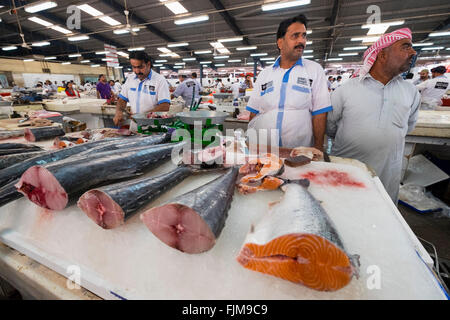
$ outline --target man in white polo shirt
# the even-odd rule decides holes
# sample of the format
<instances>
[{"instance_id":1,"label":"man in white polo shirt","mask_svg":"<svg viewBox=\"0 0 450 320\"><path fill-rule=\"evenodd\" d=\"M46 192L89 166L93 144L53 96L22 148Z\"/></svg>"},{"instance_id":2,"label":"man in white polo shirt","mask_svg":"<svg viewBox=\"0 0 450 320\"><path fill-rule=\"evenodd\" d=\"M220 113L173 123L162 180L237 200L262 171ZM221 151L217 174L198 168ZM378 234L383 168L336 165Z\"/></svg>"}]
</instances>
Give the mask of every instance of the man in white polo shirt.
<instances>
[{"instance_id":1,"label":"man in white polo shirt","mask_svg":"<svg viewBox=\"0 0 450 320\"><path fill-rule=\"evenodd\" d=\"M326 77L323 69L318 63L301 58L306 46L306 38L307 18L301 14L293 18L282 21L277 31L277 45L281 55L272 66L265 68L258 76L252 92L246 109L251 112L249 127L257 130L266 129L268 136L273 138L267 143L285 147L312 146L321 151L323 147L327 112L332 110Z\"/></svg>"},{"instance_id":2,"label":"man in white polo shirt","mask_svg":"<svg viewBox=\"0 0 450 320\"><path fill-rule=\"evenodd\" d=\"M117 126L122 122L127 103L131 105L131 113L134 114L163 111L168 111L170 106L170 94L168 85L165 78L151 69L152 65L149 57L144 51L138 51L130 53L130 63L136 76L129 76L124 84L120 93L116 108L116 114L114 118L114 122ZM130 131L137 131L137 124L131 120Z\"/></svg>"}]
</instances>

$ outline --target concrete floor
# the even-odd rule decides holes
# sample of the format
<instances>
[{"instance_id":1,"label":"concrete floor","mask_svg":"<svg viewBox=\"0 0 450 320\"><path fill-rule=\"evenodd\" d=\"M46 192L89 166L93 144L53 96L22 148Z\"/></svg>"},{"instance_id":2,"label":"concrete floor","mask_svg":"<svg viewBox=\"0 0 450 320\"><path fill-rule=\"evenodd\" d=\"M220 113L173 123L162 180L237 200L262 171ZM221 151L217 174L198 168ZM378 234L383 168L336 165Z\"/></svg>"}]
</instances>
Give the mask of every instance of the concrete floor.
<instances>
[{"instance_id":1,"label":"concrete floor","mask_svg":"<svg viewBox=\"0 0 450 320\"><path fill-rule=\"evenodd\" d=\"M399 205L398 208L404 218L416 236L424 239L429 242L433 243L437 250L438 258L450 260L450 217L444 217L438 213L422 214L416 212L404 206ZM427 251L431 248L428 245L424 245Z\"/></svg>"}]
</instances>

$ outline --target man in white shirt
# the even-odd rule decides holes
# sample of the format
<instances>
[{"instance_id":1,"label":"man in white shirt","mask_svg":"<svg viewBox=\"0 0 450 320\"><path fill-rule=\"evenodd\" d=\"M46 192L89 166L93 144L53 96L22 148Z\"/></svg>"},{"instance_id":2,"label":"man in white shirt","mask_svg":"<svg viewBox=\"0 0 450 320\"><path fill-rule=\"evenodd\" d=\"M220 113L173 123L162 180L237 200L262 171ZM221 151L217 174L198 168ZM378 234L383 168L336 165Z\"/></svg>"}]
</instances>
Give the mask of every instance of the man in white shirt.
<instances>
[{"instance_id":1,"label":"man in white shirt","mask_svg":"<svg viewBox=\"0 0 450 320\"><path fill-rule=\"evenodd\" d=\"M422 69L419 74L420 75L419 79L416 80L412 83L415 85L417 85L423 82L428 80L429 78L429 73L428 69Z\"/></svg>"},{"instance_id":2,"label":"man in white shirt","mask_svg":"<svg viewBox=\"0 0 450 320\"><path fill-rule=\"evenodd\" d=\"M232 91L233 99L237 99L241 94L240 93L241 84L240 84L238 79L235 79L233 84L231 85Z\"/></svg>"},{"instance_id":3,"label":"man in white shirt","mask_svg":"<svg viewBox=\"0 0 450 320\"><path fill-rule=\"evenodd\" d=\"M119 80L116 80L114 86L114 91L118 94L119 94L122 88L122 85L121 85Z\"/></svg>"},{"instance_id":4,"label":"man in white shirt","mask_svg":"<svg viewBox=\"0 0 450 320\"><path fill-rule=\"evenodd\" d=\"M266 129L270 144L291 148L301 146L314 147L322 152L323 148L327 112L332 110L326 77L323 68L316 62L302 58L306 43L307 20L305 16L301 15L281 22L277 32L277 45L281 54L272 66L268 67L261 71L257 78L246 109L251 112L250 117L249 129L254 128L262 135ZM261 141L262 145L267 142Z\"/></svg>"},{"instance_id":5,"label":"man in white shirt","mask_svg":"<svg viewBox=\"0 0 450 320\"><path fill-rule=\"evenodd\" d=\"M434 107L442 105L442 98L445 94L449 87L450 80L445 76L446 70L445 66L439 66L431 70L433 78L423 82L417 85L417 89L421 92L422 97L421 104L421 109L427 110L428 109L434 109Z\"/></svg>"},{"instance_id":6,"label":"man in white shirt","mask_svg":"<svg viewBox=\"0 0 450 320\"><path fill-rule=\"evenodd\" d=\"M125 83L122 87L116 107L116 114L114 118L114 122L117 126L122 122L124 113L128 102L130 106L132 114L137 114L162 111L169 111L170 103L170 94L168 85L166 79L161 75L151 69L152 65L150 58L144 51L135 51L130 54L130 63L135 74L128 77ZM131 120L130 131L137 131L137 124Z\"/></svg>"},{"instance_id":7,"label":"man in white shirt","mask_svg":"<svg viewBox=\"0 0 450 320\"><path fill-rule=\"evenodd\" d=\"M403 80L400 74L408 70L411 62L416 53L412 47L411 32L407 27L382 36L364 53L364 64L360 72L359 77L351 78L334 91L331 97L333 107L333 111L329 113L327 124L327 136L335 138L331 154L336 156L357 159L373 168L383 184L392 201L396 204L400 184L403 155L406 135L413 130L418 117L420 95L414 85Z\"/></svg>"}]
</instances>

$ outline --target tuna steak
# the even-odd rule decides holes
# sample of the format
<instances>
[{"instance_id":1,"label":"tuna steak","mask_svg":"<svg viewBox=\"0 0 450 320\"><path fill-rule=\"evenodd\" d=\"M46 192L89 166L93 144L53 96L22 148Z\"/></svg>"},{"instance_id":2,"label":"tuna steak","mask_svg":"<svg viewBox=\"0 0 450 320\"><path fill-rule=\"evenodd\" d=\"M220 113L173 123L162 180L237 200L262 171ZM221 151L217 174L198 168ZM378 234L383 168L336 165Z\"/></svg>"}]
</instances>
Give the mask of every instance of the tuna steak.
<instances>
[{"instance_id":1,"label":"tuna steak","mask_svg":"<svg viewBox=\"0 0 450 320\"><path fill-rule=\"evenodd\" d=\"M22 176L16 186L19 192L23 193L29 200L44 208L52 210L63 210L67 205L69 201L69 196L79 194L88 190L91 188L105 183L114 182L121 179L131 178L159 165L165 160L170 157L173 149L182 144L164 144L150 147L142 147L129 151L123 150L101 153L84 157L76 157L72 159L67 159L42 166L34 166L28 169Z\"/></svg>"},{"instance_id":2,"label":"tuna steak","mask_svg":"<svg viewBox=\"0 0 450 320\"><path fill-rule=\"evenodd\" d=\"M41 128L26 128L25 131L25 139L28 141L32 142L39 141L60 136L64 136L65 134L64 130L62 128L58 127L43 127Z\"/></svg>"},{"instance_id":3,"label":"tuna steak","mask_svg":"<svg viewBox=\"0 0 450 320\"><path fill-rule=\"evenodd\" d=\"M156 176L135 179L110 185L100 188L89 190L81 196L78 202L78 207L84 211L88 217L104 229L111 229L122 225L127 219L133 215L140 209L182 181L192 173L192 170L186 167L179 167L170 172Z\"/></svg>"},{"instance_id":4,"label":"tuna steak","mask_svg":"<svg viewBox=\"0 0 450 320\"><path fill-rule=\"evenodd\" d=\"M268 274L287 280L304 285L310 288L323 291L335 291L347 285L350 281L353 275L358 275L359 256L349 256L346 251L333 223L318 201L302 186L297 184L288 184L283 187L285 194L279 202L270 205L269 211L256 226L252 227L237 258L238 262L248 269Z\"/></svg>"},{"instance_id":5,"label":"tuna steak","mask_svg":"<svg viewBox=\"0 0 450 320\"><path fill-rule=\"evenodd\" d=\"M140 218L150 231L157 237L166 244L171 247L187 253L200 253L211 249L215 243L225 225L225 223L231 203L239 170L237 166L227 170L225 174L206 184L196 189L182 195L161 206L150 209L141 214Z\"/></svg>"}]
</instances>

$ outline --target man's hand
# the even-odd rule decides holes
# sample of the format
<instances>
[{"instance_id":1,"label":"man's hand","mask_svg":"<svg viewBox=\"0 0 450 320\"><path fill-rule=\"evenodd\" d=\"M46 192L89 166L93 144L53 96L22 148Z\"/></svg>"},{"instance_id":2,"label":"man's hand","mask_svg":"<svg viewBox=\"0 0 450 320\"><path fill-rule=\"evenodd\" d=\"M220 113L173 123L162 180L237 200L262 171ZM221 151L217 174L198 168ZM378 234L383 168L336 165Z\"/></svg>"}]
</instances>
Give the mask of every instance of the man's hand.
<instances>
[{"instance_id":1,"label":"man's hand","mask_svg":"<svg viewBox=\"0 0 450 320\"><path fill-rule=\"evenodd\" d=\"M120 124L123 120L123 112L121 111L116 111L115 117L113 119L114 124L117 126L121 125Z\"/></svg>"}]
</instances>

